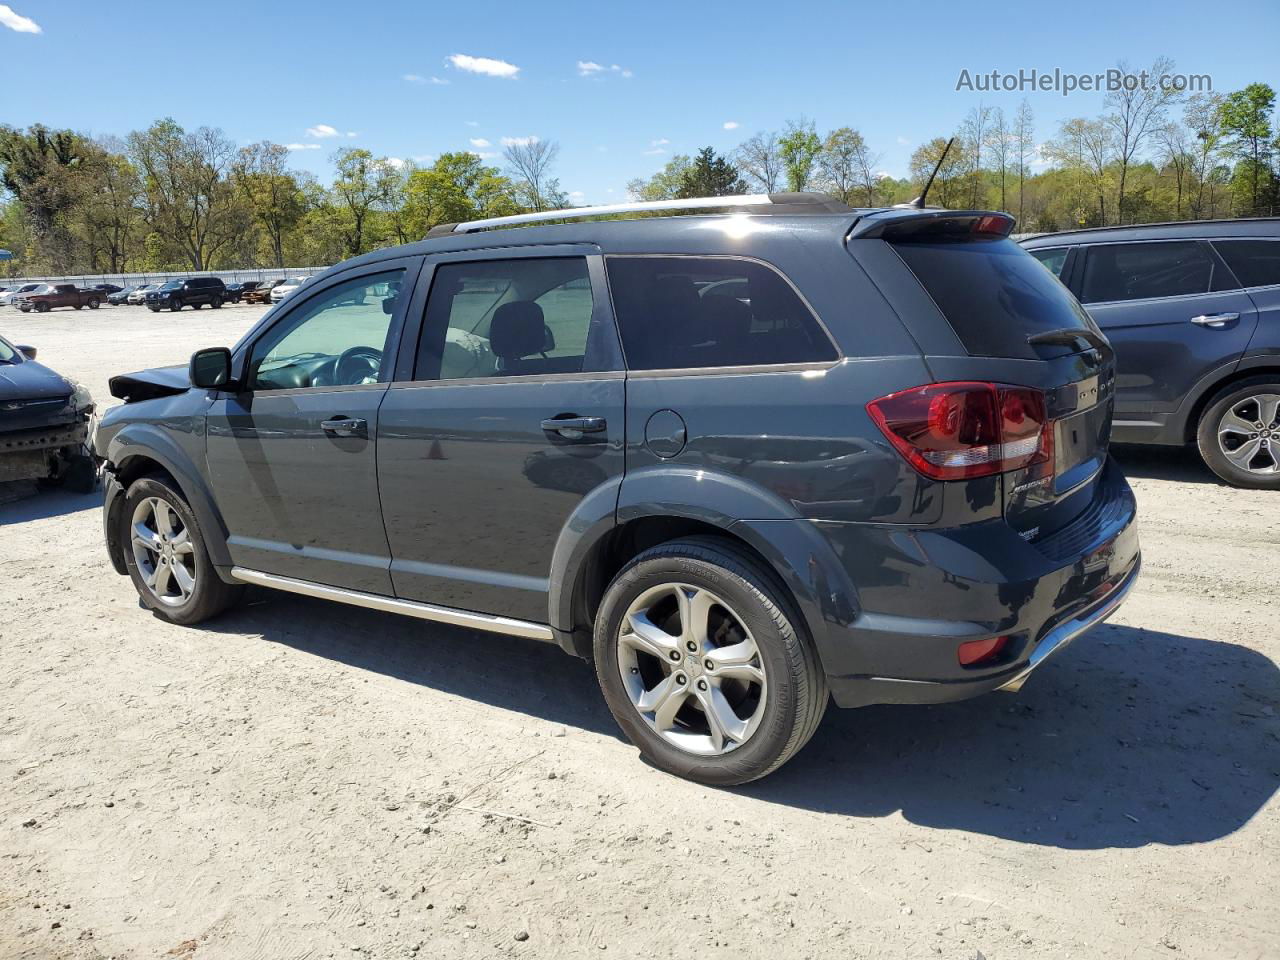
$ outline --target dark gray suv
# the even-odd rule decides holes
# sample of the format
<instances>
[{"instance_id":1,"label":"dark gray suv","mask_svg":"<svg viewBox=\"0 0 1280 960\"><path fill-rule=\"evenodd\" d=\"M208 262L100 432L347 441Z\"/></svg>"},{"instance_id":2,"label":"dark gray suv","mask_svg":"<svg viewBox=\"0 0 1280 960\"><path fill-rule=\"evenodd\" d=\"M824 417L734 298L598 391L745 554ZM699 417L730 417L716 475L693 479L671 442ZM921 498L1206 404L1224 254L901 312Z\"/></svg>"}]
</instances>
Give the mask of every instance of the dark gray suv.
<instances>
[{"instance_id":1,"label":"dark gray suv","mask_svg":"<svg viewBox=\"0 0 1280 960\"><path fill-rule=\"evenodd\" d=\"M1176 445L1195 443L1208 466L1226 482L1243 487L1280 489L1280 217L1248 220L1188 222L1076 231L1027 239L1022 244L1056 274L1083 303L1114 346L1117 358L1115 439L1119 442Z\"/></svg>"},{"instance_id":2,"label":"dark gray suv","mask_svg":"<svg viewBox=\"0 0 1280 960\"><path fill-rule=\"evenodd\" d=\"M808 741L828 704L937 703L1020 686L1038 664L1119 606L1139 572L1134 498L1108 452L1113 382L1111 349L1070 293L1007 236L1013 221L1000 214L922 209L853 210L822 196L800 194L694 200L537 214L437 228L425 241L338 264L272 310L234 347L197 351L189 366L115 377L111 392L128 402L104 414L94 444L106 464L105 534L111 560L159 617L189 625L224 610L247 583L552 643L594 662L606 702L625 733L658 767L710 784L737 784L773 771ZM598 220L637 209L644 218Z\"/></svg>"}]
</instances>

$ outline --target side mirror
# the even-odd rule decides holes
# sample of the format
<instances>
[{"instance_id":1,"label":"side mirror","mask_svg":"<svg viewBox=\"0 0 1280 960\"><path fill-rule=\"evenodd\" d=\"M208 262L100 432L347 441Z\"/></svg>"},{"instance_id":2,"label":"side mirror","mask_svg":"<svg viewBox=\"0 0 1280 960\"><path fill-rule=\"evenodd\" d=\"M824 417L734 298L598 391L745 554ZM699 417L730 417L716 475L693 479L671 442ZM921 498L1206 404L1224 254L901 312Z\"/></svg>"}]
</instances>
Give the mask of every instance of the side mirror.
<instances>
[{"instance_id":1,"label":"side mirror","mask_svg":"<svg viewBox=\"0 0 1280 960\"><path fill-rule=\"evenodd\" d=\"M382 299L381 304L383 313L390 316L393 315L397 305L397 296L392 296Z\"/></svg>"},{"instance_id":2,"label":"side mirror","mask_svg":"<svg viewBox=\"0 0 1280 960\"><path fill-rule=\"evenodd\" d=\"M200 349L191 356L189 368L189 377L192 385L199 388L214 389L227 387L231 382L232 359L230 350L224 347Z\"/></svg>"},{"instance_id":3,"label":"side mirror","mask_svg":"<svg viewBox=\"0 0 1280 960\"><path fill-rule=\"evenodd\" d=\"M18 352L28 360L35 360L37 356L37 350L34 346L26 345L17 345L16 348Z\"/></svg>"}]
</instances>

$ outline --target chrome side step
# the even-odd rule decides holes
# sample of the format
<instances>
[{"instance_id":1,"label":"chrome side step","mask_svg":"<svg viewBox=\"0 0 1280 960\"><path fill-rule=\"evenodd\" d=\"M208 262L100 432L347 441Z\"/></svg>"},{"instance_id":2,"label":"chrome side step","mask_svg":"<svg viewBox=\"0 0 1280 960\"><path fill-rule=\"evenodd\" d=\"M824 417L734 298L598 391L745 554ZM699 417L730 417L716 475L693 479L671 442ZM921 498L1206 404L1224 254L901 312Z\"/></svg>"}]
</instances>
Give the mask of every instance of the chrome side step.
<instances>
[{"instance_id":1,"label":"chrome side step","mask_svg":"<svg viewBox=\"0 0 1280 960\"><path fill-rule=\"evenodd\" d=\"M276 575L240 567L232 567L231 576L243 582L284 591L447 624L555 643L554 633L549 626L521 620L466 611L453 608L383 596Z\"/></svg>"}]
</instances>

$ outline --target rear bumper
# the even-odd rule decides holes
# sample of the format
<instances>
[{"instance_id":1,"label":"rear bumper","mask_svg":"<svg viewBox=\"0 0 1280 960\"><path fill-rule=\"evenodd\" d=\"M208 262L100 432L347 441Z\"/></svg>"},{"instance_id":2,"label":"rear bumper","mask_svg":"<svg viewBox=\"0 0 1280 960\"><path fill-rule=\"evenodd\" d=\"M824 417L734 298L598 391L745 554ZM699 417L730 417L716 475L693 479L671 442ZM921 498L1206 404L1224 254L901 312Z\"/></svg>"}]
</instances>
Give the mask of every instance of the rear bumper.
<instances>
[{"instance_id":1,"label":"rear bumper","mask_svg":"<svg viewBox=\"0 0 1280 960\"><path fill-rule=\"evenodd\" d=\"M823 527L857 592L857 613L845 624L828 623L821 651L833 697L841 707L878 703L936 703L964 699L1001 688L1017 689L1046 658L1113 613L1128 595L1139 573L1140 561L1134 497L1114 464L1109 463L1101 476L1094 504L1065 530L1041 543L1027 543L1003 521L949 530L889 530L842 524ZM982 666L961 666L956 653L960 643L1005 636L1007 643L998 660Z\"/></svg>"}]
</instances>

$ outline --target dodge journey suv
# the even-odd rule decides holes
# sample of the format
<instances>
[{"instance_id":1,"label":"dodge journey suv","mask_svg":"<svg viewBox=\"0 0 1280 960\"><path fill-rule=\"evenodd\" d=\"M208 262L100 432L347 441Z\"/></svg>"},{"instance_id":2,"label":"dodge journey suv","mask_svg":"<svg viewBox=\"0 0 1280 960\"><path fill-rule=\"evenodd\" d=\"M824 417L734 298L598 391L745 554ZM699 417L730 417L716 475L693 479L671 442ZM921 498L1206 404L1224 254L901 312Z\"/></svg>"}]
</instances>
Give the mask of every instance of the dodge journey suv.
<instances>
[{"instance_id":1,"label":"dodge journey suv","mask_svg":"<svg viewBox=\"0 0 1280 960\"><path fill-rule=\"evenodd\" d=\"M111 391L127 402L108 411L95 431L95 451L106 463L105 532L110 559L160 618L186 625L217 615L250 584L550 643L593 661L605 701L628 738L659 768L710 784L736 784L767 774L797 752L814 732L827 704L936 703L1019 686L1047 657L1117 609L1139 572L1134 497L1108 455L1114 380L1111 348L1071 294L1008 236L1013 221L1001 214L916 208L854 210L819 195L780 194L561 211L436 227L424 241L359 257L330 269L268 312L234 347L198 350L188 366L114 377ZM644 218L599 220L637 209Z\"/></svg>"}]
</instances>

